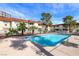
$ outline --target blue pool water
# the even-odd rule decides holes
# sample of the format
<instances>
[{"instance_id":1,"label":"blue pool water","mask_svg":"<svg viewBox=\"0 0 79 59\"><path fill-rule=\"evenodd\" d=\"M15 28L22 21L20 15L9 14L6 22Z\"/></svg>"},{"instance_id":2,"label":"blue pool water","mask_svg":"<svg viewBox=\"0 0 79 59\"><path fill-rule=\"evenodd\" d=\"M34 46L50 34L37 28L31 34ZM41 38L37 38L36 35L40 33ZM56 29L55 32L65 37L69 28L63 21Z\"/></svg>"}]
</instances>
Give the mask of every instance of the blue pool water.
<instances>
[{"instance_id":1,"label":"blue pool water","mask_svg":"<svg viewBox=\"0 0 79 59\"><path fill-rule=\"evenodd\" d=\"M69 37L71 35L65 35L53 34L47 34L45 35L33 36L30 37L30 40L33 42L38 44L42 46L54 46L58 44L59 43L60 43Z\"/></svg>"}]
</instances>

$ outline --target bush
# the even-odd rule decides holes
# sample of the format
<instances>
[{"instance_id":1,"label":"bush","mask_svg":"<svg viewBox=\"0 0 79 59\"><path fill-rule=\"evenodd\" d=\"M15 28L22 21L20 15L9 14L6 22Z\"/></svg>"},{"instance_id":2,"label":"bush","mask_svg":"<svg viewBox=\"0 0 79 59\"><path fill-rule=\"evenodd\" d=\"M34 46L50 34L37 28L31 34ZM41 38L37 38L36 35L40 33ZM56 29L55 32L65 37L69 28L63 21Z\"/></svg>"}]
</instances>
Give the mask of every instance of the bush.
<instances>
[{"instance_id":1,"label":"bush","mask_svg":"<svg viewBox=\"0 0 79 59\"><path fill-rule=\"evenodd\" d=\"M12 28L9 28L9 32L5 34L7 35L5 36L10 36L15 35L19 32L18 31Z\"/></svg>"},{"instance_id":2,"label":"bush","mask_svg":"<svg viewBox=\"0 0 79 59\"><path fill-rule=\"evenodd\" d=\"M47 33L48 31L49 30L44 30L44 33Z\"/></svg>"},{"instance_id":3,"label":"bush","mask_svg":"<svg viewBox=\"0 0 79 59\"><path fill-rule=\"evenodd\" d=\"M79 29L76 31L79 32Z\"/></svg>"},{"instance_id":4,"label":"bush","mask_svg":"<svg viewBox=\"0 0 79 59\"><path fill-rule=\"evenodd\" d=\"M39 27L38 30L41 34L42 30L41 27L40 29Z\"/></svg>"}]
</instances>

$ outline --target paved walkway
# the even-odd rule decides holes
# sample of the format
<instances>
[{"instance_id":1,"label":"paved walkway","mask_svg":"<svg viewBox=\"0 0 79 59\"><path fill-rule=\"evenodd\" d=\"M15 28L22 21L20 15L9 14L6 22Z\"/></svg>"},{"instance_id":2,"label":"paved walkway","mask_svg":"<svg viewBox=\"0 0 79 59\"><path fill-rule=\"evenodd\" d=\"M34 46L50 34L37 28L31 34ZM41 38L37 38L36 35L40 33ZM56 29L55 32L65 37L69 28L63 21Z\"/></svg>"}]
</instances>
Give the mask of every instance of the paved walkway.
<instances>
[{"instance_id":1,"label":"paved walkway","mask_svg":"<svg viewBox=\"0 0 79 59\"><path fill-rule=\"evenodd\" d=\"M42 47L36 44L32 43L30 41L26 41L22 40L26 38L21 37L9 37L11 38L0 39L0 55L3 55L8 56L6 55L11 56L50 56L48 55L53 56L79 56L79 48L74 47L70 46L65 46L62 44L56 47L57 46L53 47ZM74 38L75 38L79 39L79 36L73 36L69 39Z\"/></svg>"}]
</instances>

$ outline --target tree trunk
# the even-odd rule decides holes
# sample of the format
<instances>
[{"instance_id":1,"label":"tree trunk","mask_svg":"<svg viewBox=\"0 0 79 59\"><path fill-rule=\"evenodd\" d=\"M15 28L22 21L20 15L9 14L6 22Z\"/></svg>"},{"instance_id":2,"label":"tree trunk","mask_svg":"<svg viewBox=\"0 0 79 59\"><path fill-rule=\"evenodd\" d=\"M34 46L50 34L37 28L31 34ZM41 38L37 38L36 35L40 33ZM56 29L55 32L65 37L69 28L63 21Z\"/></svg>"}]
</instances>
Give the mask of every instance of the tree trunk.
<instances>
[{"instance_id":1,"label":"tree trunk","mask_svg":"<svg viewBox=\"0 0 79 59\"><path fill-rule=\"evenodd\" d=\"M47 24L45 27L45 30L49 30L46 28L48 28Z\"/></svg>"},{"instance_id":2,"label":"tree trunk","mask_svg":"<svg viewBox=\"0 0 79 59\"><path fill-rule=\"evenodd\" d=\"M10 29L12 26L12 22L10 20Z\"/></svg>"},{"instance_id":3,"label":"tree trunk","mask_svg":"<svg viewBox=\"0 0 79 59\"><path fill-rule=\"evenodd\" d=\"M69 24L69 33L71 33L71 26Z\"/></svg>"},{"instance_id":4,"label":"tree trunk","mask_svg":"<svg viewBox=\"0 0 79 59\"><path fill-rule=\"evenodd\" d=\"M41 30L40 33L41 35Z\"/></svg>"},{"instance_id":5,"label":"tree trunk","mask_svg":"<svg viewBox=\"0 0 79 59\"><path fill-rule=\"evenodd\" d=\"M34 34L34 30L32 30L32 34Z\"/></svg>"},{"instance_id":6,"label":"tree trunk","mask_svg":"<svg viewBox=\"0 0 79 59\"><path fill-rule=\"evenodd\" d=\"M68 33L70 33L70 25L68 25Z\"/></svg>"},{"instance_id":7,"label":"tree trunk","mask_svg":"<svg viewBox=\"0 0 79 59\"><path fill-rule=\"evenodd\" d=\"M22 35L24 35L24 31L22 29Z\"/></svg>"}]
</instances>

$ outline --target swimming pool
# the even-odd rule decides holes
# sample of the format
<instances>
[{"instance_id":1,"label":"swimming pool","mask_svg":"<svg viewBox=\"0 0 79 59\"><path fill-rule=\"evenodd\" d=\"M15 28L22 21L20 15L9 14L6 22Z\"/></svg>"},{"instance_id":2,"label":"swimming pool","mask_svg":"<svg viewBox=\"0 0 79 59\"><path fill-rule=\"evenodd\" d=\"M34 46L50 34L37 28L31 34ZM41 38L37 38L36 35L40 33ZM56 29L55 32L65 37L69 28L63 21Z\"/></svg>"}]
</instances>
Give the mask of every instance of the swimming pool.
<instances>
[{"instance_id":1,"label":"swimming pool","mask_svg":"<svg viewBox=\"0 0 79 59\"><path fill-rule=\"evenodd\" d=\"M48 34L44 35L32 36L30 38L31 41L42 46L54 46L58 44L59 43L60 43L69 37L71 35L67 35L55 34Z\"/></svg>"}]
</instances>

